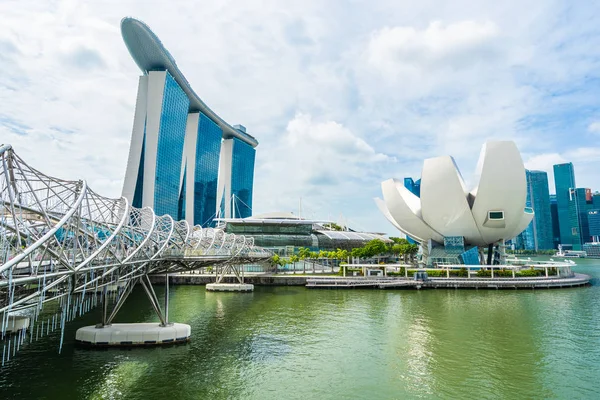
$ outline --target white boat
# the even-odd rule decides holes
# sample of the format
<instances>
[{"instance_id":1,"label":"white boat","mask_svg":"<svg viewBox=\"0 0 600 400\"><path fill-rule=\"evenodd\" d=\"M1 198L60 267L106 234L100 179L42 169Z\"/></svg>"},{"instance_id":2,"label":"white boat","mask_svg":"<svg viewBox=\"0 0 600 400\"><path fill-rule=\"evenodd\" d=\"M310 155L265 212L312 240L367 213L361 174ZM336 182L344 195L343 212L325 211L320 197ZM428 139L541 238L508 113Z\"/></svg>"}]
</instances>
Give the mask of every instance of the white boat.
<instances>
[{"instance_id":1,"label":"white boat","mask_svg":"<svg viewBox=\"0 0 600 400\"><path fill-rule=\"evenodd\" d=\"M567 250L563 251L562 246L560 243L558 246L558 251L555 255L556 257L575 258L586 258L588 254L584 251Z\"/></svg>"}]
</instances>

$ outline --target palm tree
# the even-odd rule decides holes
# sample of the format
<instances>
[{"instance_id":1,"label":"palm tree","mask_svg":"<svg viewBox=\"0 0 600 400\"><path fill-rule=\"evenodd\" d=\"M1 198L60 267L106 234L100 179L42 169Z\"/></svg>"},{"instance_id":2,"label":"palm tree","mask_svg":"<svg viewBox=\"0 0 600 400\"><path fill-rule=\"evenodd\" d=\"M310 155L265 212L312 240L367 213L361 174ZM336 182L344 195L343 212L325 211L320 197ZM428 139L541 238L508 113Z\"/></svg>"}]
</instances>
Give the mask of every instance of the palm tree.
<instances>
[{"instance_id":1,"label":"palm tree","mask_svg":"<svg viewBox=\"0 0 600 400\"><path fill-rule=\"evenodd\" d=\"M289 259L290 261L293 265L293 274L295 274L295 270L296 262L297 262L301 259L300 258L298 255L294 254L292 255L291 255Z\"/></svg>"},{"instance_id":2,"label":"palm tree","mask_svg":"<svg viewBox=\"0 0 600 400\"><path fill-rule=\"evenodd\" d=\"M298 252L299 259L303 261L303 274L306 274L306 264L305 260L310 257L310 253L311 253L309 249L304 247L301 247Z\"/></svg>"}]
</instances>

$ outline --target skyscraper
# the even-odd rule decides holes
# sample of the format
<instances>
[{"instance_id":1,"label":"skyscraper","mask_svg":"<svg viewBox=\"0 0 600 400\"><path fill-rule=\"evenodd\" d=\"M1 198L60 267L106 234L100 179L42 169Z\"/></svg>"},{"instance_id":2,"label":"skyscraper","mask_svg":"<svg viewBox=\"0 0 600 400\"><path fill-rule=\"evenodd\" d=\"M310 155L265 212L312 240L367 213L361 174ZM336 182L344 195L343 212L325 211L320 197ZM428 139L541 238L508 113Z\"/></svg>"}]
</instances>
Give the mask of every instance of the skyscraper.
<instances>
[{"instance_id":1,"label":"skyscraper","mask_svg":"<svg viewBox=\"0 0 600 400\"><path fill-rule=\"evenodd\" d=\"M552 224L552 234L553 248L558 248L558 244L560 243L560 232L558 218L558 213L556 196L555 194L550 196L550 204Z\"/></svg>"},{"instance_id":2,"label":"skyscraper","mask_svg":"<svg viewBox=\"0 0 600 400\"><path fill-rule=\"evenodd\" d=\"M420 197L420 186L421 180L419 179L416 181L412 180L414 179L410 177L405 177L404 180L404 186L412 193L418 197Z\"/></svg>"},{"instance_id":3,"label":"skyscraper","mask_svg":"<svg viewBox=\"0 0 600 400\"><path fill-rule=\"evenodd\" d=\"M571 238L572 248L575 250L582 250L583 244L591 240L589 229L588 217L588 213L593 207L593 200L591 190L586 188L575 188L570 190L568 209L569 215L569 224L571 232Z\"/></svg>"},{"instance_id":4,"label":"skyscraper","mask_svg":"<svg viewBox=\"0 0 600 400\"><path fill-rule=\"evenodd\" d=\"M251 216L252 206L252 199L253 177L255 158L255 149L237 138L224 140L221 149L221 170L226 172L219 176L219 186L217 196L221 211L225 216L236 218L245 218ZM243 126L238 125L235 129L246 130ZM223 166L230 165L229 168Z\"/></svg>"},{"instance_id":5,"label":"skyscraper","mask_svg":"<svg viewBox=\"0 0 600 400\"><path fill-rule=\"evenodd\" d=\"M530 225L533 232L534 250L545 250L553 248L552 231L552 221L550 205L550 199L547 173L543 171L531 171L527 170L526 173L528 193L526 206L533 208L535 214L533 220Z\"/></svg>"},{"instance_id":6,"label":"skyscraper","mask_svg":"<svg viewBox=\"0 0 600 400\"><path fill-rule=\"evenodd\" d=\"M570 189L575 188L575 179L573 165L572 163L565 163L561 164L553 165L554 174L557 206L557 212L560 235L560 243L565 247L572 247L573 243L573 235L569 215L569 209Z\"/></svg>"},{"instance_id":7,"label":"skyscraper","mask_svg":"<svg viewBox=\"0 0 600 400\"><path fill-rule=\"evenodd\" d=\"M157 215L168 214L175 219L186 219L190 224L210 226L216 216L229 218L236 209L235 217L251 215L252 205L255 148L259 143L240 125L232 126L223 120L202 101L194 91L156 35L143 22L130 18L124 18L121 24L123 38L130 53L143 73L139 80L133 130L123 194L136 207L153 207ZM234 199L238 201L232 206Z\"/></svg>"}]
</instances>

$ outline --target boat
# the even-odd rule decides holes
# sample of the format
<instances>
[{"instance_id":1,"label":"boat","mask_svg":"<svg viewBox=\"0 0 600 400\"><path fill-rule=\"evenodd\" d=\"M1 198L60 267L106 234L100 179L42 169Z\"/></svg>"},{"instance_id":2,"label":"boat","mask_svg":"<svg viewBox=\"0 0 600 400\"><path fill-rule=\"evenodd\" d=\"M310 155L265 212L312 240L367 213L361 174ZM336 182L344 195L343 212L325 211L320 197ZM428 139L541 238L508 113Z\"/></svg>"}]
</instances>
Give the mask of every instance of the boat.
<instances>
[{"instance_id":1,"label":"boat","mask_svg":"<svg viewBox=\"0 0 600 400\"><path fill-rule=\"evenodd\" d=\"M562 246L560 243L558 246L558 252L554 254L556 257L575 258L586 258L588 254L584 251L567 250L563 251Z\"/></svg>"}]
</instances>

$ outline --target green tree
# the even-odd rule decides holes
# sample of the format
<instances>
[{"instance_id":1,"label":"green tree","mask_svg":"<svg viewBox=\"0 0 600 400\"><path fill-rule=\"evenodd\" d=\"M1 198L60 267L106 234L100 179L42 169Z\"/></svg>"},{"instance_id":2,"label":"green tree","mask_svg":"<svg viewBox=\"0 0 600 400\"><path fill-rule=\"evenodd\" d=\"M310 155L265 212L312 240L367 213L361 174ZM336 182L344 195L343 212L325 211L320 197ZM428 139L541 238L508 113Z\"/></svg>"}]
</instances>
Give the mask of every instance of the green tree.
<instances>
[{"instance_id":1,"label":"green tree","mask_svg":"<svg viewBox=\"0 0 600 400\"><path fill-rule=\"evenodd\" d=\"M299 259L303 261L303 274L307 273L306 272L306 264L305 260L310 258L310 253L311 253L309 249L304 247L301 247L298 252Z\"/></svg>"},{"instance_id":2,"label":"green tree","mask_svg":"<svg viewBox=\"0 0 600 400\"><path fill-rule=\"evenodd\" d=\"M310 257L309 257L311 261L312 265L312 272L315 273L315 266L316 262L319 257L319 253L315 252L316 251L311 251L310 253Z\"/></svg>"},{"instance_id":3,"label":"green tree","mask_svg":"<svg viewBox=\"0 0 600 400\"><path fill-rule=\"evenodd\" d=\"M325 223L327 224L323 224L323 228L324 227L330 230L338 231L342 231L343 229L341 226L335 223Z\"/></svg>"},{"instance_id":4,"label":"green tree","mask_svg":"<svg viewBox=\"0 0 600 400\"><path fill-rule=\"evenodd\" d=\"M293 274L295 274L296 268L296 263L301 260L300 259L299 255L294 254L289 257L289 261L292 263L293 267Z\"/></svg>"}]
</instances>

